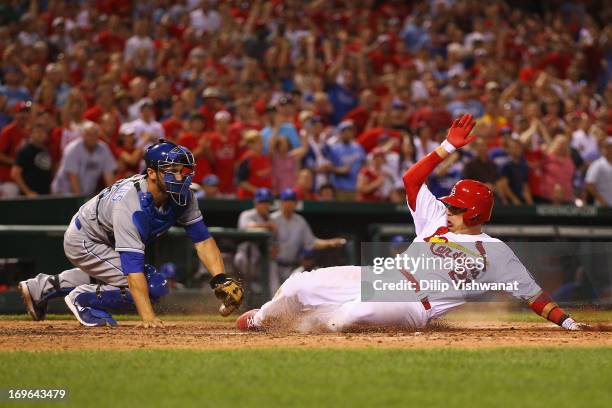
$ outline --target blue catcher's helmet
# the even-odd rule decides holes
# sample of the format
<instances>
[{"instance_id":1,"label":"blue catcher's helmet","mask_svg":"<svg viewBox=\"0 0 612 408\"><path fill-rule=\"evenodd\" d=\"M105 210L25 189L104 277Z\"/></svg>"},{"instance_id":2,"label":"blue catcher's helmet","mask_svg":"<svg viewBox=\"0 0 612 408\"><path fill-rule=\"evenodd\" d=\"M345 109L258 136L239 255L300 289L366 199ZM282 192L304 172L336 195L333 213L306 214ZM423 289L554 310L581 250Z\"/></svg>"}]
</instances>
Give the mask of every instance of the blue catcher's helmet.
<instances>
[{"instance_id":1,"label":"blue catcher's helmet","mask_svg":"<svg viewBox=\"0 0 612 408\"><path fill-rule=\"evenodd\" d=\"M184 147L162 139L159 142L147 148L144 157L146 167L161 172L166 191L171 197L175 203L181 206L187 205L190 193L190 187L194 173L195 165L194 157L190 150ZM181 179L176 179L179 174Z\"/></svg>"}]
</instances>

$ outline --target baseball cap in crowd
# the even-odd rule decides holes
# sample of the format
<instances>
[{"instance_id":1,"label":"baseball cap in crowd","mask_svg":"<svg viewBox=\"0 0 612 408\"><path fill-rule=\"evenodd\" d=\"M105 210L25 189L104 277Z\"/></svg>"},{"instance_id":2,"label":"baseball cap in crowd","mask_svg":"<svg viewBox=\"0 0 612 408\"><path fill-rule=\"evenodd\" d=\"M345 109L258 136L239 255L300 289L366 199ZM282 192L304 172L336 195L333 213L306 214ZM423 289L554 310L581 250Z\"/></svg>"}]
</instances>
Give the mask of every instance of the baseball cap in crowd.
<instances>
[{"instance_id":1,"label":"baseball cap in crowd","mask_svg":"<svg viewBox=\"0 0 612 408\"><path fill-rule=\"evenodd\" d=\"M338 130L341 131L346 130L344 129L354 128L354 124L352 120L345 120L341 122L340 123L338 126Z\"/></svg>"},{"instance_id":2,"label":"baseball cap in crowd","mask_svg":"<svg viewBox=\"0 0 612 408\"><path fill-rule=\"evenodd\" d=\"M202 98L206 99L207 98L212 98L221 99L222 95L220 90L218 88L214 87L206 87L202 93Z\"/></svg>"},{"instance_id":3,"label":"baseball cap in crowd","mask_svg":"<svg viewBox=\"0 0 612 408\"><path fill-rule=\"evenodd\" d=\"M289 95L282 95L278 100L277 105L282 106L290 104L294 103L293 102L293 100L291 96Z\"/></svg>"},{"instance_id":4,"label":"baseball cap in crowd","mask_svg":"<svg viewBox=\"0 0 612 408\"><path fill-rule=\"evenodd\" d=\"M297 201L297 196L296 192L292 189L288 188L281 190L280 197L281 201Z\"/></svg>"},{"instance_id":5,"label":"baseball cap in crowd","mask_svg":"<svg viewBox=\"0 0 612 408\"><path fill-rule=\"evenodd\" d=\"M231 117L230 113L224 110L222 110L215 113L214 118L215 121L223 121L221 120L229 121Z\"/></svg>"},{"instance_id":6,"label":"baseball cap in crowd","mask_svg":"<svg viewBox=\"0 0 612 408\"><path fill-rule=\"evenodd\" d=\"M405 109L406 107L406 105L400 100L394 100L392 103L392 109Z\"/></svg>"},{"instance_id":7,"label":"baseball cap in crowd","mask_svg":"<svg viewBox=\"0 0 612 408\"><path fill-rule=\"evenodd\" d=\"M371 152L372 157L381 156L383 156L384 157L386 153L384 149L380 147L375 147Z\"/></svg>"},{"instance_id":8,"label":"baseball cap in crowd","mask_svg":"<svg viewBox=\"0 0 612 408\"><path fill-rule=\"evenodd\" d=\"M509 135L513 132L511 127L506 125L505 125L499 128L499 134L503 136L504 135Z\"/></svg>"},{"instance_id":9,"label":"baseball cap in crowd","mask_svg":"<svg viewBox=\"0 0 612 408\"><path fill-rule=\"evenodd\" d=\"M212 174L205 176L202 182L202 185L213 186L218 186L219 184L219 179L216 175Z\"/></svg>"},{"instance_id":10,"label":"baseball cap in crowd","mask_svg":"<svg viewBox=\"0 0 612 408\"><path fill-rule=\"evenodd\" d=\"M256 203L263 202L273 202L274 198L270 189L266 188L260 188L256 190L254 199Z\"/></svg>"},{"instance_id":11,"label":"baseball cap in crowd","mask_svg":"<svg viewBox=\"0 0 612 408\"><path fill-rule=\"evenodd\" d=\"M18 102L14 105L13 110L14 113L30 111L32 107L32 102L30 101L21 101L19 102Z\"/></svg>"},{"instance_id":12,"label":"baseball cap in crowd","mask_svg":"<svg viewBox=\"0 0 612 408\"><path fill-rule=\"evenodd\" d=\"M134 134L136 129L134 125L132 123L128 122L123 124L122 124L119 129L119 134L127 135L132 134Z\"/></svg>"},{"instance_id":13,"label":"baseball cap in crowd","mask_svg":"<svg viewBox=\"0 0 612 408\"><path fill-rule=\"evenodd\" d=\"M497 82L493 81L490 81L486 83L485 88L488 91L495 90L499 90L500 88L499 84Z\"/></svg>"},{"instance_id":14,"label":"baseball cap in crowd","mask_svg":"<svg viewBox=\"0 0 612 408\"><path fill-rule=\"evenodd\" d=\"M154 104L152 99L148 98L145 98L141 100L140 105L140 110L144 109L145 108L153 108Z\"/></svg>"}]
</instances>

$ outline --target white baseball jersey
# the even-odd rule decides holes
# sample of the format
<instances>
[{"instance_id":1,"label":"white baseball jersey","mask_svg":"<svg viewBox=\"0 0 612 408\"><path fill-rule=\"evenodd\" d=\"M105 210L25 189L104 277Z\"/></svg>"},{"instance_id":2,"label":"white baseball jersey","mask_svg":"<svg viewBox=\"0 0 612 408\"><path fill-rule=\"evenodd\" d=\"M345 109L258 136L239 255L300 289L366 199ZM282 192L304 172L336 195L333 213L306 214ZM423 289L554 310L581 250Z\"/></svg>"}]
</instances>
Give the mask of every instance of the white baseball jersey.
<instances>
[{"instance_id":1,"label":"white baseball jersey","mask_svg":"<svg viewBox=\"0 0 612 408\"><path fill-rule=\"evenodd\" d=\"M466 256L484 258L485 268L459 273L452 270L420 270L413 275L416 281L424 280L435 281L448 284L450 288L454 288L454 283L458 282L471 283L469 290L452 290L442 294L438 287L418 290L417 296L421 299L427 298L430 302L429 318L433 319L464 303L471 297L477 297L500 286L514 286L512 290L504 290L513 296L526 300L538 294L541 290L530 273L513 252L505 243L484 233L476 235L458 234L449 231L447 227L446 207L423 185L418 192L415 212L409 207L413 218L417 236L413 243L431 242L428 246L422 244L412 245L404 252L411 256L419 256L413 251L416 246L421 253L427 247L427 256L453 258ZM505 283L509 285L491 285Z\"/></svg>"}]
</instances>

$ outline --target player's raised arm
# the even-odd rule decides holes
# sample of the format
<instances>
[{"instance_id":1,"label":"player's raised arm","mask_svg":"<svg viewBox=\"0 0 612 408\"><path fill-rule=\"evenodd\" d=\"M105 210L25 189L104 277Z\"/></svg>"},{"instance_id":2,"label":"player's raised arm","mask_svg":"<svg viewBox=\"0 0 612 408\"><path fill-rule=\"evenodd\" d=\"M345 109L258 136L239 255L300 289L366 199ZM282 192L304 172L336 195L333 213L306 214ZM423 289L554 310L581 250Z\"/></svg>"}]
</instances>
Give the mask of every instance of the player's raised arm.
<instances>
[{"instance_id":1,"label":"player's raised arm","mask_svg":"<svg viewBox=\"0 0 612 408\"><path fill-rule=\"evenodd\" d=\"M466 114L455 120L448 131L446 140L432 152L421 159L407 170L403 176L403 180L409 205L412 210L416 211L416 203L418 192L430 173L434 170L437 165L450 154L474 140L476 136L470 134L475 125L475 121L471 115Z\"/></svg>"}]
</instances>

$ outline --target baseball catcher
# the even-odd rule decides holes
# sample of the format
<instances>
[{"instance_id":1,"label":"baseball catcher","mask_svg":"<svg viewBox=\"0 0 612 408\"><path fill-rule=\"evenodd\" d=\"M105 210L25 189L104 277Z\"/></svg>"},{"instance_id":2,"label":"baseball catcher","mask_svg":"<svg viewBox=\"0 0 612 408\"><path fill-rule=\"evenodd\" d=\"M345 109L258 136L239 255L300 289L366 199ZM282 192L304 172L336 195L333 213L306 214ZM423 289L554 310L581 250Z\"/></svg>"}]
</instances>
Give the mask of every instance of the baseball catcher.
<instances>
[{"instance_id":1,"label":"baseball catcher","mask_svg":"<svg viewBox=\"0 0 612 408\"><path fill-rule=\"evenodd\" d=\"M419 270L412 273L399 272L414 285L406 302L362 302L361 266L343 266L327 268L294 274L280 287L275 296L260 309L248 311L238 318L237 327L242 330L261 330L278 324L301 331L318 330L340 331L364 327L394 327L418 329L467 301L470 296L480 296L488 290L456 291L449 294L431 288L419 287L419 283L435 277L440 285L452 286L459 283L470 284L474 286L495 283L503 284L511 295L527 301L533 311L544 318L568 330L582 330L590 327L576 322L544 293L525 267L507 245L483 232L481 226L491 218L494 198L492 191L483 183L471 179L457 182L448 196L438 199L432 194L424 183L429 174L452 152L470 143L476 137L470 134L475 124L471 115L465 115L453 122L444 142L408 170L403 176L408 206L413 218L417 237L404 253L414 255L416 247L427 248L436 257L457 259L470 254L478 254L484 261L479 267L459 273L454 269Z\"/></svg>"},{"instance_id":2,"label":"baseball catcher","mask_svg":"<svg viewBox=\"0 0 612 408\"><path fill-rule=\"evenodd\" d=\"M117 325L109 311L135 306L144 327L164 326L153 310L152 303L168 293L167 281L155 268L145 263L145 246L174 225L183 226L195 247L198 257L213 277L210 283L215 294L222 302L219 312L226 316L240 306L243 292L239 283L225 274L221 254L203 221L197 202L190 188L195 166L193 154L186 148L164 140L147 148L145 155L146 170L142 174L118 181L84 204L73 217L64 237L64 249L67 257L75 267L55 275L40 274L18 284L28 312L34 321L45 319L47 303L52 298L64 296L66 304L80 323L86 326Z\"/></svg>"}]
</instances>

